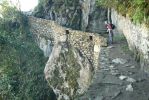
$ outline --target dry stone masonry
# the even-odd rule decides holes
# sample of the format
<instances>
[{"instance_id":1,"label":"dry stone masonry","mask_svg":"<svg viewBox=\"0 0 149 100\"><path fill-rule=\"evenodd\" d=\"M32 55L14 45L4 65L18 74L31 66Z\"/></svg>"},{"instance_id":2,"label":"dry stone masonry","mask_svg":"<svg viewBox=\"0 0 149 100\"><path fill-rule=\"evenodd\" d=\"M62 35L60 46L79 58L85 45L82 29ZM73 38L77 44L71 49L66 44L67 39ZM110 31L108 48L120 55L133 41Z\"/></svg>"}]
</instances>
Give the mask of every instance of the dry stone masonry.
<instances>
[{"instance_id":1,"label":"dry stone masonry","mask_svg":"<svg viewBox=\"0 0 149 100\"><path fill-rule=\"evenodd\" d=\"M30 24L31 28L31 32L34 34L36 41L41 49L43 50L45 56L49 58L44 70L45 76L49 84L57 95L58 100L71 100L80 95L84 93L88 88L91 82L92 77L94 73L94 70L97 68L100 49L101 46L107 46L107 44L106 39L99 35L94 33L90 33L78 31L63 27L57 24L53 21L37 18L33 17L29 17Z\"/></svg>"},{"instance_id":2,"label":"dry stone masonry","mask_svg":"<svg viewBox=\"0 0 149 100\"><path fill-rule=\"evenodd\" d=\"M111 15L113 24L117 27L118 30L124 34L127 40L129 47L134 53L136 56L136 60L140 61L141 66L144 71L149 72L149 29L143 24L134 24L128 17L124 17L119 14L114 10L113 9Z\"/></svg>"}]
</instances>

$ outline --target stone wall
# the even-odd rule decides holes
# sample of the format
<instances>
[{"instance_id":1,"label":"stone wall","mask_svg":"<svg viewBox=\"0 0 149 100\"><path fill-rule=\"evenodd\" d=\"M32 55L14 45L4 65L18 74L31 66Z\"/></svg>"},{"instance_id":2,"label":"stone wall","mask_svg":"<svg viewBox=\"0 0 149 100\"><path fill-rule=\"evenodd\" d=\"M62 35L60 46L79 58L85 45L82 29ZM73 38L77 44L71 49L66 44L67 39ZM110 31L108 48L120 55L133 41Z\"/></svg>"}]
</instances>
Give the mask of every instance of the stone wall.
<instances>
[{"instance_id":1,"label":"stone wall","mask_svg":"<svg viewBox=\"0 0 149 100\"><path fill-rule=\"evenodd\" d=\"M49 57L49 59L45 67L44 73L46 78L49 83L50 86L52 87L58 98L58 100L64 100L62 99L68 100L73 99L79 95L85 92L89 86L91 82L94 71L98 65L98 61L100 49L100 46L107 46L106 39L102 37L97 34L78 31L63 27L57 24L53 21L37 18L33 17L29 17L30 25L31 27L31 31L34 35L37 42L39 46L43 51L45 55L45 56Z\"/></svg>"},{"instance_id":2,"label":"stone wall","mask_svg":"<svg viewBox=\"0 0 149 100\"><path fill-rule=\"evenodd\" d=\"M31 32L33 32L33 34L37 34L34 36L36 36L37 42L40 48L44 51L44 55L48 58L51 52L51 49L54 44L54 42L57 42L59 40L65 41L67 39L72 46L76 48L85 56L86 56L92 63L94 59L93 57L95 56L93 56L95 52L99 53L99 50L98 52L97 48L100 49L99 47L102 46L107 46L107 45L105 41L107 40L98 34L86 32L75 30L74 30L67 28L61 26L53 21L39 18L32 17L28 17L30 18L31 28ZM67 30L69 33L68 35L66 32Z\"/></svg>"},{"instance_id":3,"label":"stone wall","mask_svg":"<svg viewBox=\"0 0 149 100\"><path fill-rule=\"evenodd\" d=\"M114 10L113 9L111 14L112 20L112 22L116 27L119 31L120 32L122 32L125 36L127 40L130 50L132 50L134 52L136 60L140 61L140 63L142 67L142 69L145 69L143 70L149 72L149 29L144 26L146 25L142 24L134 24L133 21L132 23L128 17L124 17L119 14Z\"/></svg>"},{"instance_id":4,"label":"stone wall","mask_svg":"<svg viewBox=\"0 0 149 100\"><path fill-rule=\"evenodd\" d=\"M67 29L65 30L69 30L70 34L68 36L69 41L71 45L80 51L83 55L85 57L93 64L97 65L98 59L99 54L100 46L107 46L106 41L105 43L106 39L99 35L94 33L89 33L75 30ZM98 56L95 55L96 52Z\"/></svg>"}]
</instances>

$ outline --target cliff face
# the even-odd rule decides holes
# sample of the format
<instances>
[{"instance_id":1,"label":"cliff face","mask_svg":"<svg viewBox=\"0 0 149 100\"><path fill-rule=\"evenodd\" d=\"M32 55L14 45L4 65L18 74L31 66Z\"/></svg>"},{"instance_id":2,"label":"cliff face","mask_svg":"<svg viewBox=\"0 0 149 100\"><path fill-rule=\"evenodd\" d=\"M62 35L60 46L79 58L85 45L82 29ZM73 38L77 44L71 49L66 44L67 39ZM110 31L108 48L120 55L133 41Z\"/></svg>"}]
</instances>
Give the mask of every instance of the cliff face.
<instances>
[{"instance_id":1,"label":"cliff face","mask_svg":"<svg viewBox=\"0 0 149 100\"><path fill-rule=\"evenodd\" d=\"M106 46L106 39L96 34L83 32L69 29L67 28L62 27L54 22L49 20L39 19L40 18L29 17L31 27L31 31L35 36L37 42L39 46L44 52L45 56L49 56L49 59L46 65L44 70L45 76L50 86L51 86L58 98L58 100L68 100L73 99L78 96L84 93L90 85L92 77L94 73L94 71L98 65L98 61L100 49L100 46Z\"/></svg>"},{"instance_id":2,"label":"cliff face","mask_svg":"<svg viewBox=\"0 0 149 100\"><path fill-rule=\"evenodd\" d=\"M106 19L106 9L99 7L96 6L95 1L96 0L45 0L44 3L40 3L34 12L34 15L37 17L39 17L56 21L58 23L61 25L75 29L84 30L82 31L97 32L101 32L105 31L104 22Z\"/></svg>"},{"instance_id":3,"label":"cliff face","mask_svg":"<svg viewBox=\"0 0 149 100\"><path fill-rule=\"evenodd\" d=\"M126 38L130 49L134 52L136 60L140 61L141 66L144 71L149 72L149 29L142 24L140 25L132 23L129 18L125 17L124 17L119 14L114 10L112 10L111 16L113 24L117 27L118 30L124 34Z\"/></svg>"}]
</instances>

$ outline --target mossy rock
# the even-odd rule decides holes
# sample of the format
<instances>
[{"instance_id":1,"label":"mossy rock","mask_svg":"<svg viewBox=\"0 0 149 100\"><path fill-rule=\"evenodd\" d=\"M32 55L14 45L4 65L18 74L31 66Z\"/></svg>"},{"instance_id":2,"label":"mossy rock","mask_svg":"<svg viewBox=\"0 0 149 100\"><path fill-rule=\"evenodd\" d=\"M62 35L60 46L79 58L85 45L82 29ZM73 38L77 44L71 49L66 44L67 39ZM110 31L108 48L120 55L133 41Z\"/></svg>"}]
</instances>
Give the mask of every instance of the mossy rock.
<instances>
[{"instance_id":1,"label":"mossy rock","mask_svg":"<svg viewBox=\"0 0 149 100\"><path fill-rule=\"evenodd\" d=\"M52 78L53 79L48 79L49 83L49 85L52 85L53 87L62 86L62 85L64 82L63 78L61 76L60 78L60 73L58 68L55 66L55 69L53 73L54 74Z\"/></svg>"},{"instance_id":2,"label":"mossy rock","mask_svg":"<svg viewBox=\"0 0 149 100\"><path fill-rule=\"evenodd\" d=\"M49 84L55 87L59 87L59 86L63 88L60 88L61 92L62 90L63 92L71 97L72 97L70 93L71 93L71 89L75 90L74 91L74 95L78 89L78 84L77 80L79 77L80 66L77 61L77 59L74 54L75 50L76 49L72 48L69 44L65 44L68 45L64 47L68 47L68 50L62 50L62 52L60 54L59 58L57 60L57 64L55 65L55 69L53 73L54 74L52 79L49 79ZM64 73L66 74L65 81L63 78L60 74L60 70ZM64 82L68 82L68 84L69 88L65 87L63 87L63 84ZM64 49L63 47L62 49Z\"/></svg>"}]
</instances>

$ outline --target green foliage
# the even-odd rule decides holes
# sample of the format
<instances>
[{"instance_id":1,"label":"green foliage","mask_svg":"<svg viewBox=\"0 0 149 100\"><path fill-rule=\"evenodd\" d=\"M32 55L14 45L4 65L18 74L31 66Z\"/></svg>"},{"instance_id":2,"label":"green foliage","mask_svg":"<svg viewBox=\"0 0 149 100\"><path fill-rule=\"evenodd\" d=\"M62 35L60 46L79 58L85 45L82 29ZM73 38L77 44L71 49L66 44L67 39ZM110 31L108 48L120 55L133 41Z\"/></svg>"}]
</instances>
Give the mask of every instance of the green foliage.
<instances>
[{"instance_id":1,"label":"green foliage","mask_svg":"<svg viewBox=\"0 0 149 100\"><path fill-rule=\"evenodd\" d=\"M48 0L39 0L38 6L36 7L35 8L33 14L35 16L39 18L44 18L46 12L44 8L48 3Z\"/></svg>"},{"instance_id":2,"label":"green foliage","mask_svg":"<svg viewBox=\"0 0 149 100\"><path fill-rule=\"evenodd\" d=\"M145 23L144 22L149 26L149 17L148 19L149 13L149 1L145 0L97 0L97 4L106 7L114 8L115 9L124 16L128 15L135 23L143 23L141 22Z\"/></svg>"},{"instance_id":3,"label":"green foliage","mask_svg":"<svg viewBox=\"0 0 149 100\"><path fill-rule=\"evenodd\" d=\"M132 20L133 18L134 22L139 23L141 23L142 20L144 20L144 12L141 10L143 9L137 8L133 16L132 15Z\"/></svg>"},{"instance_id":4,"label":"green foliage","mask_svg":"<svg viewBox=\"0 0 149 100\"><path fill-rule=\"evenodd\" d=\"M42 52L34 41L33 39L33 35L29 32L29 28L28 21L27 17L25 16L19 11L13 7L8 6L10 5L6 5L1 9L6 9L1 12L3 16L0 20L1 21L0 26L0 100L53 100L51 97L53 96L52 91L48 86L44 77L44 73L43 72L45 64L47 60L48 59L44 57Z\"/></svg>"},{"instance_id":5,"label":"green foliage","mask_svg":"<svg viewBox=\"0 0 149 100\"><path fill-rule=\"evenodd\" d=\"M6 0L2 0L0 4L0 8L1 6L0 10L0 14L4 17L5 17L5 20L10 20L11 19L12 20L16 18L18 13L15 12L17 12L17 8L16 7L12 5L10 6L9 2Z\"/></svg>"},{"instance_id":6,"label":"green foliage","mask_svg":"<svg viewBox=\"0 0 149 100\"><path fill-rule=\"evenodd\" d=\"M33 15L37 17L42 18L44 17L44 8L42 4L40 3L39 2L38 7L35 8L34 13Z\"/></svg>"}]
</instances>

